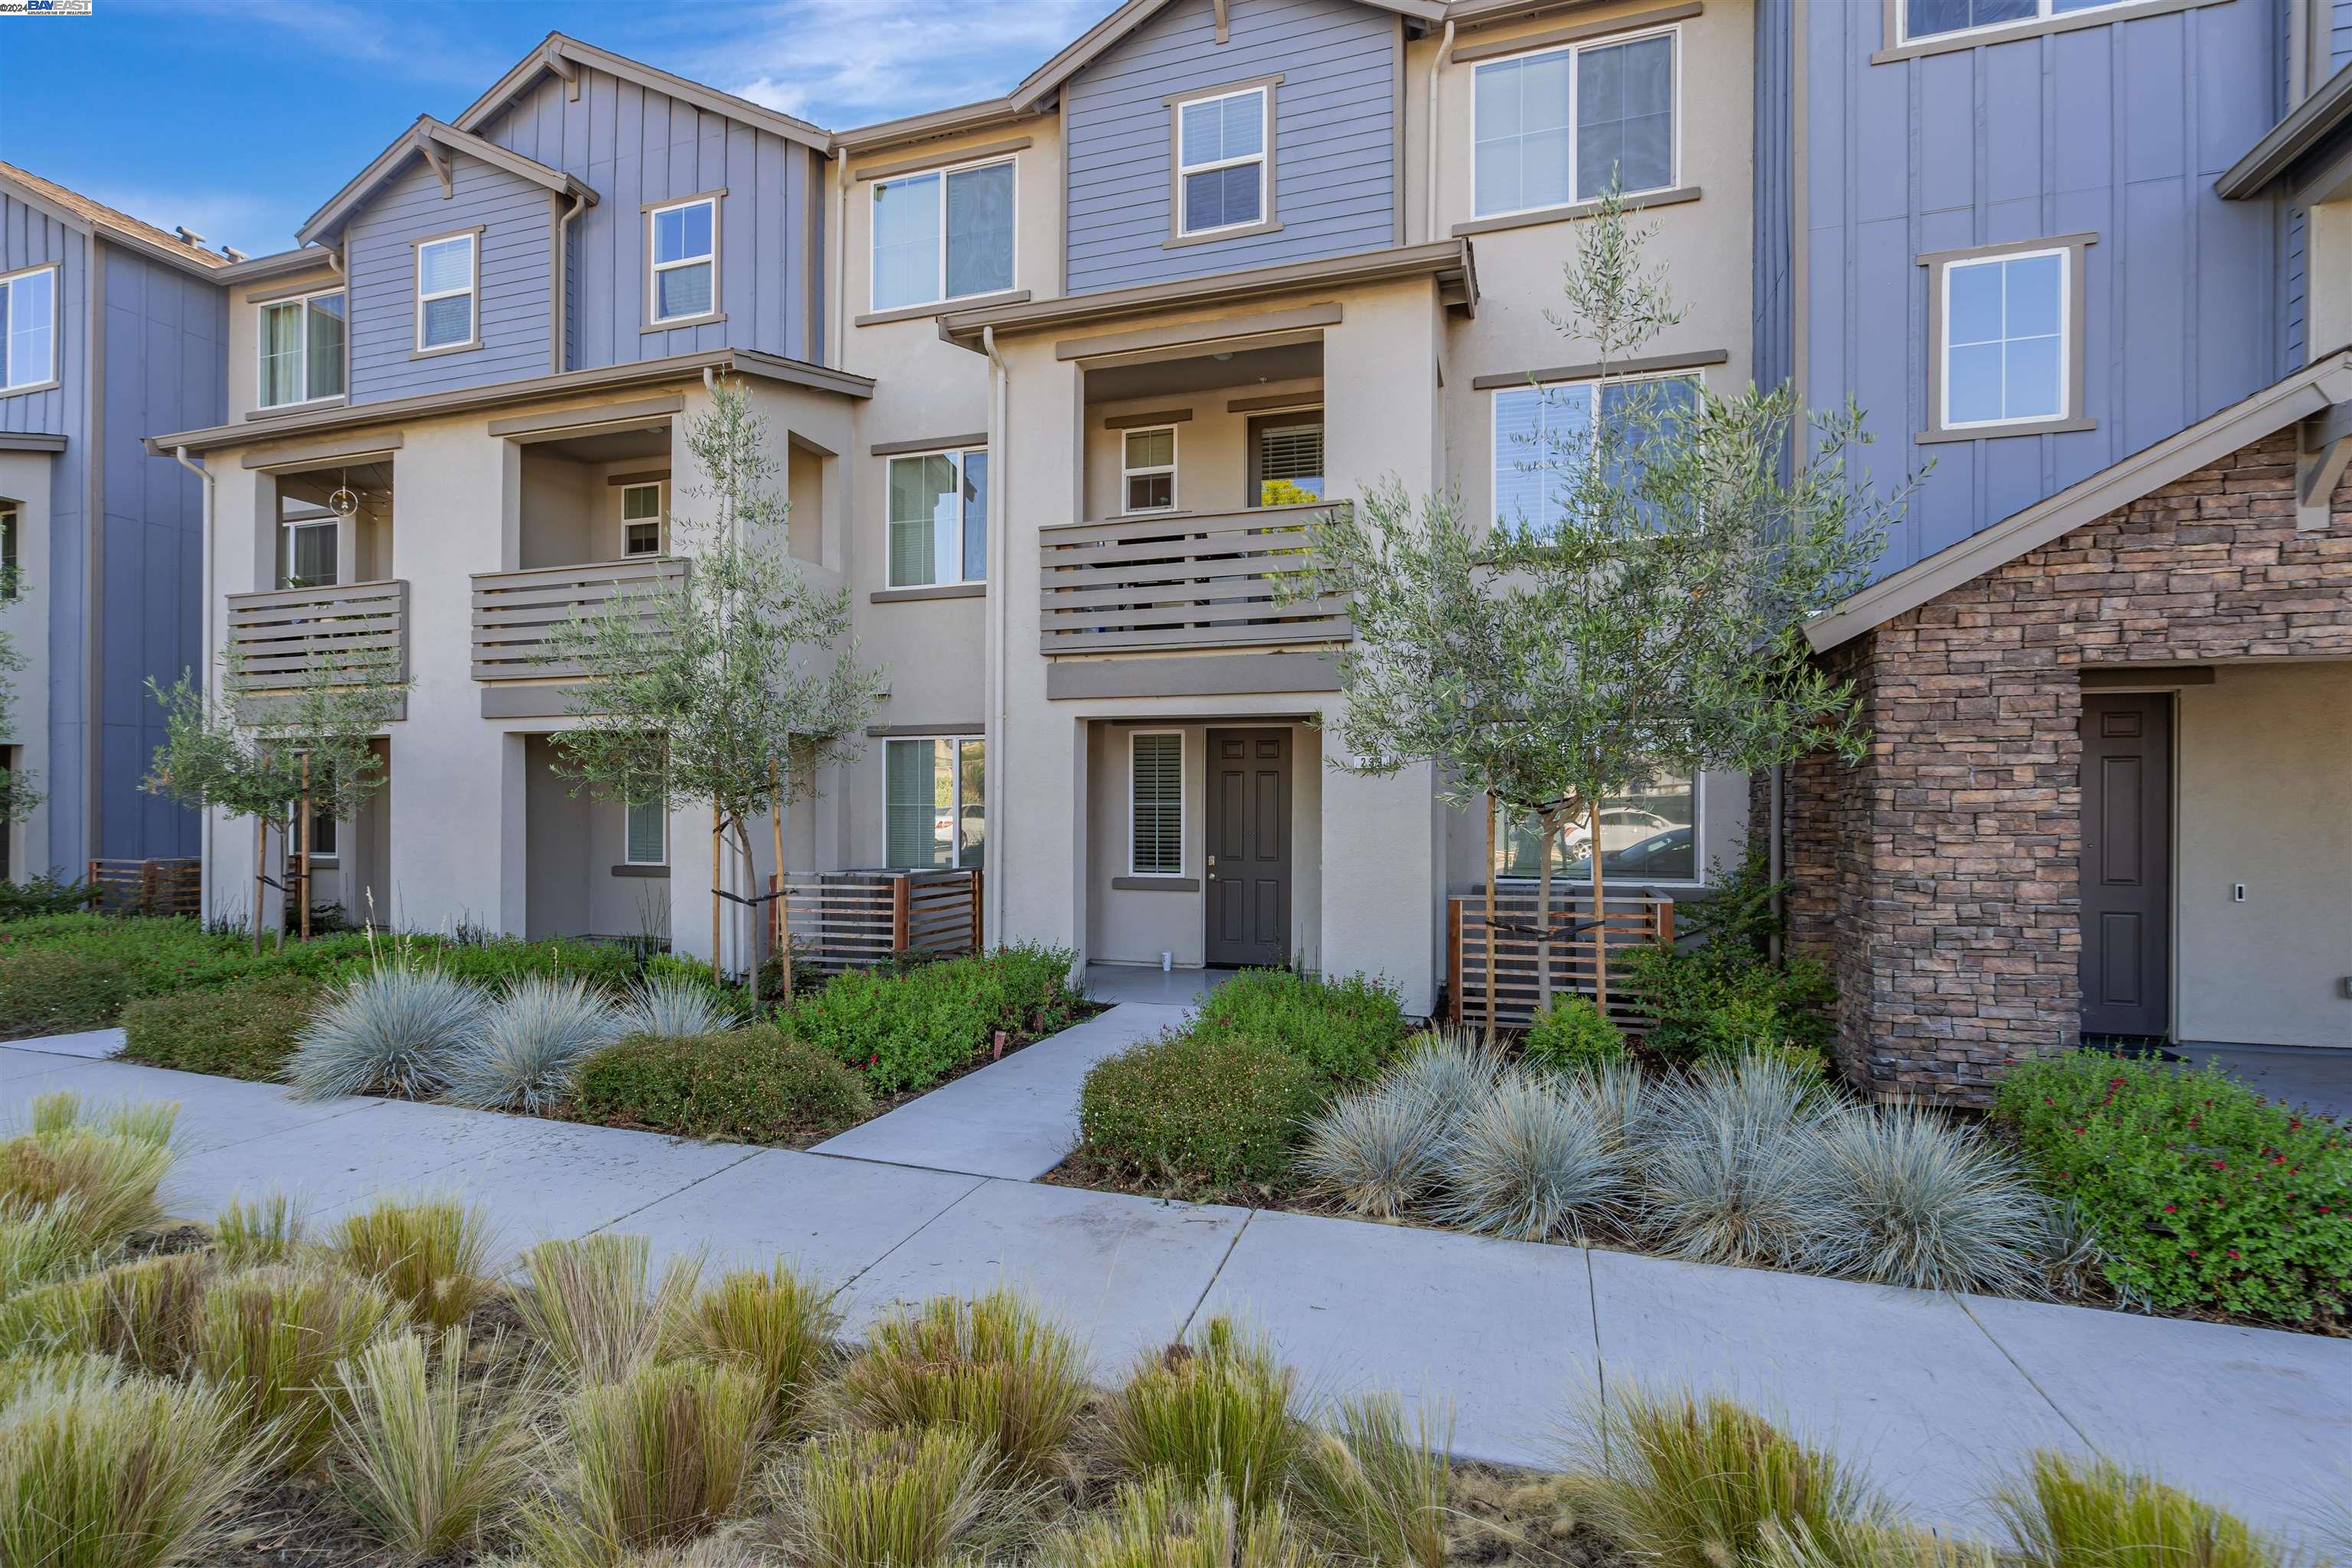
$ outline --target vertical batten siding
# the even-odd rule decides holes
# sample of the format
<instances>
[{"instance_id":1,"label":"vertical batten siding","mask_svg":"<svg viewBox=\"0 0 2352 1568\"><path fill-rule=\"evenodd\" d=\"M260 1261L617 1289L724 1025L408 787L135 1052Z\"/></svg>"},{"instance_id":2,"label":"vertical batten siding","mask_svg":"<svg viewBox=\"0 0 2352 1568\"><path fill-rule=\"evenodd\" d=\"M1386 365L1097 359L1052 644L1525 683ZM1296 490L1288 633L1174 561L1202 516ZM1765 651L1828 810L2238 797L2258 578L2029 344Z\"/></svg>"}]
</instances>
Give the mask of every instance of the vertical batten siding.
<instances>
[{"instance_id":1,"label":"vertical batten siding","mask_svg":"<svg viewBox=\"0 0 2352 1568\"><path fill-rule=\"evenodd\" d=\"M194 812L140 788L153 752L164 741L162 710L144 689L151 677L167 685L184 670L201 666L202 498L200 483L172 458L146 454L143 435L215 426L226 417L226 290L172 267L106 245L104 256L103 506L102 658L100 710L100 832L90 854L130 858L197 854L200 818Z\"/></svg>"},{"instance_id":2,"label":"vertical batten siding","mask_svg":"<svg viewBox=\"0 0 2352 1568\"><path fill-rule=\"evenodd\" d=\"M1396 19L1347 0L1232 0L1229 42L1216 45L1211 0L1181 0L1087 67L1065 88L1066 289L1073 294L1379 248L1392 244L1395 205L1393 154ZM1169 249L1171 187L1169 95L1276 74L1274 206L1279 232Z\"/></svg>"},{"instance_id":3,"label":"vertical batten siding","mask_svg":"<svg viewBox=\"0 0 2352 1568\"><path fill-rule=\"evenodd\" d=\"M46 390L0 396L0 432L77 435L81 415L73 395L79 377L64 374L68 355L80 355L87 307L85 275L87 242L82 235L33 205L0 195L0 275L52 264L60 267L57 347L61 384Z\"/></svg>"},{"instance_id":4,"label":"vertical batten siding","mask_svg":"<svg viewBox=\"0 0 2352 1568\"><path fill-rule=\"evenodd\" d=\"M549 356L550 212L545 188L461 153L452 153L453 194L445 199L438 178L421 157L415 159L352 218L346 241L352 326L350 386L353 404L464 388L545 374ZM414 241L479 226L478 349L416 356Z\"/></svg>"},{"instance_id":5,"label":"vertical batten siding","mask_svg":"<svg viewBox=\"0 0 2352 1568\"><path fill-rule=\"evenodd\" d=\"M812 150L756 128L584 67L577 100L561 79L547 79L479 131L486 139L577 177L597 193L600 201L575 219L571 294L576 309L570 336L572 367L582 370L725 347L748 348L814 362L822 352L808 337L812 279L803 226L814 221L812 194L819 178ZM724 188L719 219L719 321L676 329L646 331L646 205Z\"/></svg>"},{"instance_id":6,"label":"vertical batten siding","mask_svg":"<svg viewBox=\"0 0 2352 1568\"><path fill-rule=\"evenodd\" d=\"M1807 320L1803 326L1811 405L1860 402L1878 439L1869 462L1883 473L1934 458L1937 468L1881 560L1882 574L1927 556L2250 394L2280 374L2278 228L2267 205L2221 201L2212 182L2273 124L2280 111L2273 57L2276 6L2221 5L1874 66L1883 19L1879 5L1816 4L1805 6ZM2085 411L2099 426L2089 431L1916 447L1932 365L1923 253L2084 231L2098 234L2086 257Z\"/></svg>"},{"instance_id":7,"label":"vertical batten siding","mask_svg":"<svg viewBox=\"0 0 2352 1568\"><path fill-rule=\"evenodd\" d=\"M2331 0L2326 15L2327 36L2325 41L2328 51L2328 71L2332 73L2352 60L2352 0Z\"/></svg>"},{"instance_id":8,"label":"vertical batten siding","mask_svg":"<svg viewBox=\"0 0 2352 1568\"><path fill-rule=\"evenodd\" d=\"M1794 374L1792 270L1793 199L1793 96L1792 68L1793 0L1758 0L1755 16L1756 59L1753 159L1754 248L1751 309L1753 381L1761 387L1776 387Z\"/></svg>"}]
</instances>

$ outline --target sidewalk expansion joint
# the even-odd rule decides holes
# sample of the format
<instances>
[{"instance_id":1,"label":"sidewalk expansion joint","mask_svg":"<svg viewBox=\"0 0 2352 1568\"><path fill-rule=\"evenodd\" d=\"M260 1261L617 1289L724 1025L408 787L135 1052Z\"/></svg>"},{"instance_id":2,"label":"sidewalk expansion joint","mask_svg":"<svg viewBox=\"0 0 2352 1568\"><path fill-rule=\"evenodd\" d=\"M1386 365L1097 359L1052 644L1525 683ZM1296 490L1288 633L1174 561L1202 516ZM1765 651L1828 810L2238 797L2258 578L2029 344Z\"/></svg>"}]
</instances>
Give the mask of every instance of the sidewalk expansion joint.
<instances>
[{"instance_id":1,"label":"sidewalk expansion joint","mask_svg":"<svg viewBox=\"0 0 2352 1568\"><path fill-rule=\"evenodd\" d=\"M1234 1235L1181 1325L1178 1333L1179 1341L1187 1338L1201 1309L1216 1284L1240 1241L1260 1211L1254 1207L1245 1212L1244 1220Z\"/></svg>"}]
</instances>

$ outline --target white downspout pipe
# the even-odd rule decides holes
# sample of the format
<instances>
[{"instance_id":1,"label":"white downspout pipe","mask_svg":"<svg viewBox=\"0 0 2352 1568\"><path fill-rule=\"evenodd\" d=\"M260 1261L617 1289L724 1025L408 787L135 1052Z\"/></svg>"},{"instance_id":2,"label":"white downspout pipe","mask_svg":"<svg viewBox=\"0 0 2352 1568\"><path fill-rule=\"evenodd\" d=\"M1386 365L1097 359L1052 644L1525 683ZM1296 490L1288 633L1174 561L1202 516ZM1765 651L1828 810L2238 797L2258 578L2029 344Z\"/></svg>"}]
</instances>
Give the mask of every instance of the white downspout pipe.
<instances>
[{"instance_id":1,"label":"white downspout pipe","mask_svg":"<svg viewBox=\"0 0 2352 1568\"><path fill-rule=\"evenodd\" d=\"M1433 242L1438 237L1439 212L1437 171L1440 142L1439 130L1440 73L1451 56L1456 26L1453 19L1445 21L1439 45L1429 68L1426 100L1426 150L1424 174L1426 216L1423 241Z\"/></svg>"},{"instance_id":2,"label":"white downspout pipe","mask_svg":"<svg viewBox=\"0 0 2352 1568\"><path fill-rule=\"evenodd\" d=\"M835 237L835 285L832 300L833 306L835 356L831 363L836 368L846 370L846 222L849 196L849 185L838 158L835 162L835 176L838 188L838 201Z\"/></svg>"},{"instance_id":3,"label":"white downspout pipe","mask_svg":"<svg viewBox=\"0 0 2352 1568\"><path fill-rule=\"evenodd\" d=\"M1003 760L1008 710L1009 607L1011 586L1007 579L1010 527L1008 442L1009 429L1009 372L996 347L992 327L983 327L982 342L991 366L988 430L992 487L988 574L994 607L994 647L989 665L993 689L987 742L990 773L1000 781L1007 777ZM1002 786L989 790L983 804L989 860L998 870L985 878L983 916L989 935L1003 942L1004 871L1009 860L1003 840L1004 820Z\"/></svg>"},{"instance_id":4,"label":"white downspout pipe","mask_svg":"<svg viewBox=\"0 0 2352 1568\"><path fill-rule=\"evenodd\" d=\"M213 652L211 646L215 612L215 527L216 479L204 464L192 458L184 444L174 449L174 460L199 479L202 486L201 543L200 689L209 696L212 689ZM201 874L206 891L214 886L214 813L208 808L200 814Z\"/></svg>"},{"instance_id":5,"label":"white downspout pipe","mask_svg":"<svg viewBox=\"0 0 2352 1568\"><path fill-rule=\"evenodd\" d=\"M570 310L570 279L566 258L565 242L570 226L583 213L590 195L584 187L575 193L568 209L561 215L556 225L554 255L551 259L558 278L557 298L565 314L552 324L554 342L552 355L559 374L571 368L565 348Z\"/></svg>"}]
</instances>

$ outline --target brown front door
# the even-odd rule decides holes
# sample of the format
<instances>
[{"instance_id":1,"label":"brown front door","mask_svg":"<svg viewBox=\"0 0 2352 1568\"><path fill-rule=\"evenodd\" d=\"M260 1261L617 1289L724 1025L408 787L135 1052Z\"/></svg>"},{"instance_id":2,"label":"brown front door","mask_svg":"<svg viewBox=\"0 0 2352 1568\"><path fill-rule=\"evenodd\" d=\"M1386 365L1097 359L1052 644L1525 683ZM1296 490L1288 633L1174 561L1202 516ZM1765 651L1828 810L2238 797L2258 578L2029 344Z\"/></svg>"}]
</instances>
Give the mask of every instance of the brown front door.
<instances>
[{"instance_id":1,"label":"brown front door","mask_svg":"<svg viewBox=\"0 0 2352 1568\"><path fill-rule=\"evenodd\" d=\"M2084 698L2082 776L2084 851L2081 874L2082 937L2082 1028L2085 1034L2163 1036L2168 1027L2171 880L2171 698L2166 694L2115 694Z\"/></svg>"},{"instance_id":2,"label":"brown front door","mask_svg":"<svg viewBox=\"0 0 2352 1568\"><path fill-rule=\"evenodd\" d=\"M1208 732L1207 892L1205 961L1212 965L1282 966L1288 963L1291 887L1290 804L1290 735L1286 730L1213 730Z\"/></svg>"}]
</instances>

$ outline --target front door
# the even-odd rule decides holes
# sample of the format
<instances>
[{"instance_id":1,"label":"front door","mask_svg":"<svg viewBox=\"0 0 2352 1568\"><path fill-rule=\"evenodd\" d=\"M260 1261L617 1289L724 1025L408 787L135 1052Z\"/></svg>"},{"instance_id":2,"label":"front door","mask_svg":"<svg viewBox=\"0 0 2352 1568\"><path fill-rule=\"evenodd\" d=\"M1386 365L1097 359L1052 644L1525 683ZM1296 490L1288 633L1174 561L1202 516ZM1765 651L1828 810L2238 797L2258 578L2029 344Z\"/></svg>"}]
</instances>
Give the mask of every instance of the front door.
<instances>
[{"instance_id":1,"label":"front door","mask_svg":"<svg viewBox=\"0 0 2352 1568\"><path fill-rule=\"evenodd\" d=\"M2082 935L2082 1028L2086 1035L2164 1036L2168 1027L2171 880L2171 700L2168 694L2085 695L2082 722L2083 862L2081 875Z\"/></svg>"},{"instance_id":2,"label":"front door","mask_svg":"<svg viewBox=\"0 0 2352 1568\"><path fill-rule=\"evenodd\" d=\"M1206 963L1213 965L1282 966L1288 963L1291 889L1290 735L1286 730L1210 730L1208 739Z\"/></svg>"}]
</instances>

